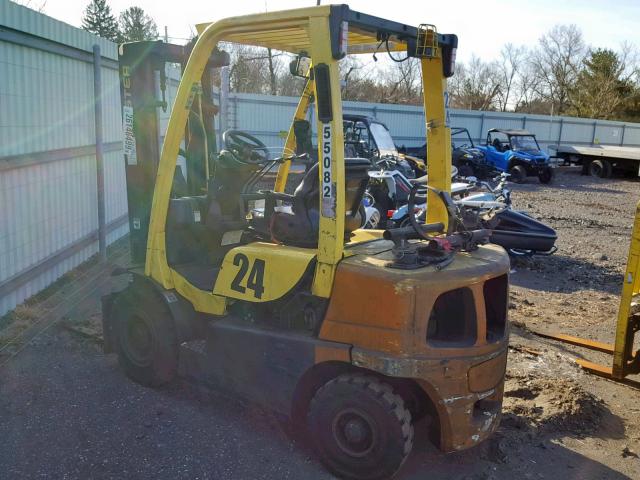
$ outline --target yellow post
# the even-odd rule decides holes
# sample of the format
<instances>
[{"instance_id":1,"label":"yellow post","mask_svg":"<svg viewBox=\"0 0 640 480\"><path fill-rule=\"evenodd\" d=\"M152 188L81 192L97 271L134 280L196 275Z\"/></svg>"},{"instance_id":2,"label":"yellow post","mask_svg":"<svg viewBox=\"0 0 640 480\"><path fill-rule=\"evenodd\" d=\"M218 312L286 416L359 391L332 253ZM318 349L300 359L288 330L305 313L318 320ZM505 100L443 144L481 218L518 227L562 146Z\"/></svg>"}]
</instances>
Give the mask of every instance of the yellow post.
<instances>
[{"instance_id":1,"label":"yellow post","mask_svg":"<svg viewBox=\"0 0 640 480\"><path fill-rule=\"evenodd\" d=\"M317 264L312 289L312 294L326 298L330 297L336 266L343 256L345 209L345 182L342 108L338 64L332 56L329 28L329 20L327 16L310 17L309 31L312 63L315 67L325 63L329 69L332 115L332 120L328 123L317 122L318 142L320 194L320 214ZM326 177L330 179L331 189L329 196L325 196L323 181ZM331 165L329 172L323 167L327 164ZM316 99L318 98L316 87Z\"/></svg>"},{"instance_id":2,"label":"yellow post","mask_svg":"<svg viewBox=\"0 0 640 480\"><path fill-rule=\"evenodd\" d=\"M295 120L305 120L315 89L315 82L310 79L306 82L304 90L300 99L296 110L288 133L283 151L283 156L290 155L295 152L296 140L294 130ZM277 192L284 192L290 168L291 161L286 161L280 165L276 179L274 190Z\"/></svg>"},{"instance_id":3,"label":"yellow post","mask_svg":"<svg viewBox=\"0 0 640 480\"><path fill-rule=\"evenodd\" d=\"M638 203L630 245L627 264L624 276L623 286L617 322L612 374L614 378L623 378L626 374L626 367L627 361L631 359L633 346L633 336L634 332L630 328L630 317L631 305L634 296L640 294L640 203Z\"/></svg>"},{"instance_id":4,"label":"yellow post","mask_svg":"<svg viewBox=\"0 0 640 480\"><path fill-rule=\"evenodd\" d=\"M445 96L447 81L443 74L442 58L440 56L433 58L421 58L424 108L426 121L428 185L447 192L451 192L451 134L450 129L446 122L446 113ZM447 209L435 193L429 190L427 198L427 223L441 222L446 226L448 222Z\"/></svg>"}]
</instances>

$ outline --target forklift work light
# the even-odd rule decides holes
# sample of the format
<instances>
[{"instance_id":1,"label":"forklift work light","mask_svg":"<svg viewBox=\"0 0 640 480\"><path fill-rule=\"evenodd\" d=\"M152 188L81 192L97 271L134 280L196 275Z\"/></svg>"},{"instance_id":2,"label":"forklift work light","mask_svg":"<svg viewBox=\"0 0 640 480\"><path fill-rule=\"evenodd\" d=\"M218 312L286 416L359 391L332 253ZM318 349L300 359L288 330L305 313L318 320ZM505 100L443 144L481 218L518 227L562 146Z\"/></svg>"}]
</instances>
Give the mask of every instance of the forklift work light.
<instances>
[{"instance_id":1,"label":"forklift work light","mask_svg":"<svg viewBox=\"0 0 640 480\"><path fill-rule=\"evenodd\" d=\"M331 99L330 76L329 66L326 64L320 64L314 67L314 73L316 85L318 118L323 123L327 123L331 121L333 117Z\"/></svg>"},{"instance_id":2,"label":"forklift work light","mask_svg":"<svg viewBox=\"0 0 640 480\"><path fill-rule=\"evenodd\" d=\"M448 78L454 75L455 69L457 46L452 46L448 48L443 48L443 73L446 78Z\"/></svg>"},{"instance_id":3,"label":"forklift work light","mask_svg":"<svg viewBox=\"0 0 640 480\"><path fill-rule=\"evenodd\" d=\"M341 30L340 34L339 49L340 54L342 57L346 56L348 49L348 22L342 20L340 30Z\"/></svg>"}]
</instances>

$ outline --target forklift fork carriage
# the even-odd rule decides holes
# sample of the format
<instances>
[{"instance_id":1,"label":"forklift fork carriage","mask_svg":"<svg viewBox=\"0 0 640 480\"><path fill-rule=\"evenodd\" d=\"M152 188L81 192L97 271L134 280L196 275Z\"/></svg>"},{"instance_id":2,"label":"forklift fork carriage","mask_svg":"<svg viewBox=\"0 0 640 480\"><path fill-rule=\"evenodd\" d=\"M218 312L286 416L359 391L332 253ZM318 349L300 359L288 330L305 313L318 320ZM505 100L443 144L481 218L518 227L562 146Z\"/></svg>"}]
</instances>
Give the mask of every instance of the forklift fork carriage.
<instances>
[{"instance_id":1,"label":"forklift fork carriage","mask_svg":"<svg viewBox=\"0 0 640 480\"><path fill-rule=\"evenodd\" d=\"M631 237L627 263L624 275L622 291L616 324L615 339L613 344L587 339L559 333L535 332L537 335L592 350L612 355L612 362L610 366L598 364L584 359L576 359L577 363L587 371L606 378L640 388L640 381L628 378L629 375L640 374L640 350L634 351L634 343L636 334L640 329L640 203L638 203Z\"/></svg>"}]
</instances>

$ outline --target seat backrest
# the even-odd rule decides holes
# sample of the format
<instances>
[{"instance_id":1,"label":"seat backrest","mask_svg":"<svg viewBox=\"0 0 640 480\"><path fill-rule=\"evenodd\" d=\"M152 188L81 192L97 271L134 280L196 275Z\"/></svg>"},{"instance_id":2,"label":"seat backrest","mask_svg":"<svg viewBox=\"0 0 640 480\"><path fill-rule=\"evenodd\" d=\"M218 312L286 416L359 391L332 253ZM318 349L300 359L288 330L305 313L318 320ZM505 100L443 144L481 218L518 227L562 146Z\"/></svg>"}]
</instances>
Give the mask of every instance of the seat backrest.
<instances>
[{"instance_id":1,"label":"seat backrest","mask_svg":"<svg viewBox=\"0 0 640 480\"><path fill-rule=\"evenodd\" d=\"M294 133L296 141L296 154L299 155L306 153L311 154L313 150L311 125L309 121L301 119L294 121Z\"/></svg>"},{"instance_id":2,"label":"seat backrest","mask_svg":"<svg viewBox=\"0 0 640 480\"><path fill-rule=\"evenodd\" d=\"M368 171L372 168L372 164L368 159L362 158L345 158L345 206L346 212L345 227L345 231L351 232L356 229L361 227L363 219L359 215L360 208L369 179Z\"/></svg>"},{"instance_id":3,"label":"seat backrest","mask_svg":"<svg viewBox=\"0 0 640 480\"><path fill-rule=\"evenodd\" d=\"M350 232L362 226L359 214L359 210L367 185L369 177L367 172L373 167L369 159L359 158L345 158L345 208L346 212L345 231ZM308 215L311 219L310 211L318 209L319 187L319 168L317 162L307 172L294 192L293 210L294 214Z\"/></svg>"}]
</instances>

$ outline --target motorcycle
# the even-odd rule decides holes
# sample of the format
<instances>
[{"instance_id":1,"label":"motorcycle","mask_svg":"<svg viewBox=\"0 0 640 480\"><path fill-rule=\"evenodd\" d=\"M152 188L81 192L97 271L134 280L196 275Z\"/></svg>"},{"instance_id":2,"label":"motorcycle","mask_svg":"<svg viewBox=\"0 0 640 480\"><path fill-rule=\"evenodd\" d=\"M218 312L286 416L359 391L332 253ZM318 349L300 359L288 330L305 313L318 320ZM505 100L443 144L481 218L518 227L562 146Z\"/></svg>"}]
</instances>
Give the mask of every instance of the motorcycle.
<instances>
[{"instance_id":1,"label":"motorcycle","mask_svg":"<svg viewBox=\"0 0 640 480\"><path fill-rule=\"evenodd\" d=\"M363 202L366 218L363 228L377 228L384 229L393 224L389 222L394 212L406 205L412 188L415 182L420 182L423 177L415 177L424 175L426 171L424 164L411 157L386 157L374 162L377 169L368 172L370 180ZM452 191L461 191L470 188L467 183L455 182L452 186ZM456 167L452 167L452 178L457 176L458 172Z\"/></svg>"},{"instance_id":2,"label":"motorcycle","mask_svg":"<svg viewBox=\"0 0 640 480\"><path fill-rule=\"evenodd\" d=\"M558 249L555 245L557 238L556 231L532 217L527 212L517 211L512 208L511 193L506 186L509 174L503 173L493 180L498 183L493 187L489 182L479 181L474 177L468 177L465 182L468 188L452 189L452 197L456 197L455 204L459 210L464 226L470 230L480 228L492 230L490 241L504 247L512 256L539 255L551 255ZM392 227L403 227L409 225L408 206L405 205L393 212L389 220ZM414 206L414 215L423 222L426 217L426 202ZM471 193L472 189L482 188L486 191Z\"/></svg>"}]
</instances>

